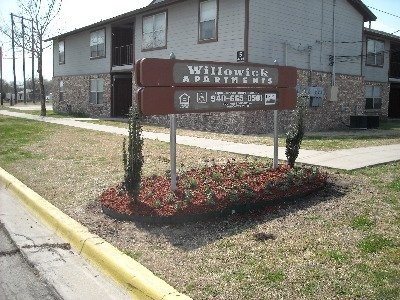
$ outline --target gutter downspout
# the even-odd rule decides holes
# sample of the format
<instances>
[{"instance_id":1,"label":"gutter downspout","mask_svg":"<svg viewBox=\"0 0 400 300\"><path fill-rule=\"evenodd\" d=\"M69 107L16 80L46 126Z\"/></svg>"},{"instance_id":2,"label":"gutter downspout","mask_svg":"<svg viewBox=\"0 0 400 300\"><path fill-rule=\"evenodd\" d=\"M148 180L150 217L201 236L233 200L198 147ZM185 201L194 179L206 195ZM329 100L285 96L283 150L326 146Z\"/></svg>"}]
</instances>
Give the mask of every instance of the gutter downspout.
<instances>
[{"instance_id":1,"label":"gutter downspout","mask_svg":"<svg viewBox=\"0 0 400 300\"><path fill-rule=\"evenodd\" d=\"M336 84L335 80L336 74L336 30L335 23L336 5L336 0L333 0L333 26L332 30L333 38L333 56L332 75L332 86L335 86Z\"/></svg>"},{"instance_id":2,"label":"gutter downspout","mask_svg":"<svg viewBox=\"0 0 400 300\"><path fill-rule=\"evenodd\" d=\"M250 9L250 0L246 0L245 3L245 18L244 37L244 46L245 58L244 63L248 63L249 61L249 34L250 28L249 30L249 25L250 19L249 21Z\"/></svg>"},{"instance_id":3,"label":"gutter downspout","mask_svg":"<svg viewBox=\"0 0 400 300\"><path fill-rule=\"evenodd\" d=\"M284 65L287 66L288 60L288 44L286 40L284 43Z\"/></svg>"}]
</instances>

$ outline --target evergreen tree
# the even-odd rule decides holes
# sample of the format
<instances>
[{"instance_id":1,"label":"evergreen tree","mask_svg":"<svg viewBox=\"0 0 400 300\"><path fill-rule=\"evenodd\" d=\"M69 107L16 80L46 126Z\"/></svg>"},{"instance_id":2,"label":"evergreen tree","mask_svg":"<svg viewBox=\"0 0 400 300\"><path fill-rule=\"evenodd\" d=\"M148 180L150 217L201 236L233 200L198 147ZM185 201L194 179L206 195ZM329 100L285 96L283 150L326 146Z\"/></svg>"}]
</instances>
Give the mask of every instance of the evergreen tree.
<instances>
[{"instance_id":1,"label":"evergreen tree","mask_svg":"<svg viewBox=\"0 0 400 300\"><path fill-rule=\"evenodd\" d=\"M123 146L123 150L124 178L124 186L127 191L131 196L133 201L135 202L140 190L140 186L142 173L142 169L144 158L142 153L143 145L142 131L142 127L141 123L142 119L140 112L138 112L136 108L131 107L129 111L129 129L128 144L126 148L126 139L124 139Z\"/></svg>"},{"instance_id":2,"label":"evergreen tree","mask_svg":"<svg viewBox=\"0 0 400 300\"><path fill-rule=\"evenodd\" d=\"M309 97L300 96L298 106L296 110L294 115L292 124L290 126L288 131L286 135L286 147L285 154L287 158L289 166L293 168L296 160L298 156L305 130L304 125L304 115L305 107L303 101Z\"/></svg>"}]
</instances>

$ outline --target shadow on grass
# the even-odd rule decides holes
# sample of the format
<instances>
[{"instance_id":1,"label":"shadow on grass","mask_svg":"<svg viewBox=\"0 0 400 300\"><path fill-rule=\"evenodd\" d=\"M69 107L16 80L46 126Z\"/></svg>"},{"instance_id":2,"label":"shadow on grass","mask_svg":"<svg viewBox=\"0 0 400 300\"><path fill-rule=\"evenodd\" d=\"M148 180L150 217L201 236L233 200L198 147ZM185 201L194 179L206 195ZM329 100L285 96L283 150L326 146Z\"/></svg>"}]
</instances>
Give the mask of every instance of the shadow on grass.
<instances>
[{"instance_id":1,"label":"shadow on grass","mask_svg":"<svg viewBox=\"0 0 400 300\"><path fill-rule=\"evenodd\" d=\"M277 218L281 218L294 213L314 206L322 202L331 201L346 194L348 188L332 183L328 183L325 187L311 195L286 203L243 214L235 214L225 218L217 218L213 220L194 222L190 222L182 224L166 225L162 226L156 225L148 225L136 223L136 226L155 236L163 236L174 246L186 251L192 251L219 240L238 234L242 232L256 227L260 224L271 221ZM272 235L270 239L275 239Z\"/></svg>"}]
</instances>

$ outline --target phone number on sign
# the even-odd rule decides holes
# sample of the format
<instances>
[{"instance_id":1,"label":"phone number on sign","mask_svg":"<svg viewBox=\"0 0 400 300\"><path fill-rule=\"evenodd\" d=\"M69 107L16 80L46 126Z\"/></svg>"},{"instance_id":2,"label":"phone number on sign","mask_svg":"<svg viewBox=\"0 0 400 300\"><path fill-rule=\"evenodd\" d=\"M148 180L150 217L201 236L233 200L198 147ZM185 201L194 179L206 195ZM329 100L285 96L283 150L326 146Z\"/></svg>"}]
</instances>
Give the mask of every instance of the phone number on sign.
<instances>
[{"instance_id":1,"label":"phone number on sign","mask_svg":"<svg viewBox=\"0 0 400 300\"><path fill-rule=\"evenodd\" d=\"M215 94L210 96L211 103L212 102L241 102L245 101L250 102L262 102L266 100L276 100L276 95L275 93L263 94L250 94L224 93L217 93Z\"/></svg>"}]
</instances>

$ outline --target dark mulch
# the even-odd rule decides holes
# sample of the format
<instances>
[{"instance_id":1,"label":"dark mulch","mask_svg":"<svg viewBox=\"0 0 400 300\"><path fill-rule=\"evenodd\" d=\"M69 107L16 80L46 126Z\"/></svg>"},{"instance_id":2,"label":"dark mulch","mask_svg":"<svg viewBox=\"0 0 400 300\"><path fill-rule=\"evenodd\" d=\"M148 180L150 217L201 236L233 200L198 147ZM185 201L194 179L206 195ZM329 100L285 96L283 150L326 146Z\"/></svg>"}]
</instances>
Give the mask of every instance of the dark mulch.
<instances>
[{"instance_id":1,"label":"dark mulch","mask_svg":"<svg viewBox=\"0 0 400 300\"><path fill-rule=\"evenodd\" d=\"M176 192L171 192L170 179L166 176L151 176L143 179L138 197L135 202L122 184L107 189L100 196L101 204L105 213L118 219L125 220L134 220L153 223L158 221L165 222L171 221L175 222L193 221L216 216L248 211L252 209L272 205L308 194L324 186L327 180L326 174L320 172L315 168L296 168L292 169L286 165L282 165L275 169L265 163L255 162L229 162L222 165L207 166L201 169L195 169L179 174Z\"/></svg>"}]
</instances>

